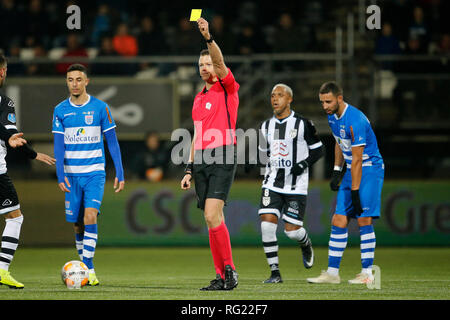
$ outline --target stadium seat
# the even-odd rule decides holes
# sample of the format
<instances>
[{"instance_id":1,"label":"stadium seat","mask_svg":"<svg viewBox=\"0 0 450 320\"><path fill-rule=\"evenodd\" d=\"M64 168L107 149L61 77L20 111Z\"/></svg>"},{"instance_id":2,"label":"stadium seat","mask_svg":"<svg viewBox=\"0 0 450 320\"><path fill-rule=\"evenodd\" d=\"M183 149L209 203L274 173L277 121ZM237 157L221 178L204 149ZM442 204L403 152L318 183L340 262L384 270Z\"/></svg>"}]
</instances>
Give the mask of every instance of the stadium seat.
<instances>
[{"instance_id":1,"label":"stadium seat","mask_svg":"<svg viewBox=\"0 0 450 320\"><path fill-rule=\"evenodd\" d=\"M66 49L64 48L54 48L50 50L48 54L49 58L53 60L57 60L61 58L64 54L66 51Z\"/></svg>"},{"instance_id":2,"label":"stadium seat","mask_svg":"<svg viewBox=\"0 0 450 320\"><path fill-rule=\"evenodd\" d=\"M93 47L91 48L89 48L87 49L88 57L91 58L91 59L96 57L98 53L98 49Z\"/></svg>"},{"instance_id":3,"label":"stadium seat","mask_svg":"<svg viewBox=\"0 0 450 320\"><path fill-rule=\"evenodd\" d=\"M20 58L24 60L30 60L34 58L34 50L31 48L22 48L20 51Z\"/></svg>"}]
</instances>

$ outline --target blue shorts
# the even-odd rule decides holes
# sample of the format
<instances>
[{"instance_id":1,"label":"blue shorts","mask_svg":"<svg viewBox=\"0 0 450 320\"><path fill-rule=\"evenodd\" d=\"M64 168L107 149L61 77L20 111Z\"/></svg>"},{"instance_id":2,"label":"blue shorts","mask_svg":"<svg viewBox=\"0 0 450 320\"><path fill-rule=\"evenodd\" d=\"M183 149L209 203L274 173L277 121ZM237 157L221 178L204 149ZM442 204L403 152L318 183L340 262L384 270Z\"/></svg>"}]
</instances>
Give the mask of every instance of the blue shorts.
<instances>
[{"instance_id":1,"label":"blue shorts","mask_svg":"<svg viewBox=\"0 0 450 320\"><path fill-rule=\"evenodd\" d=\"M71 223L82 222L84 217L84 208L94 208L100 211L101 202L103 198L105 181L106 177L104 173L85 176L67 176L69 182L71 187L69 188L70 192L65 194L65 205L66 221Z\"/></svg>"},{"instance_id":2,"label":"blue shorts","mask_svg":"<svg viewBox=\"0 0 450 320\"><path fill-rule=\"evenodd\" d=\"M363 212L361 215L357 215L353 212L353 208L351 194L351 185L352 181L351 174L351 170L347 170L342 180L337 196L336 214L344 215L352 218L371 217L375 219L380 217L381 195L384 178L384 165L375 165L371 166L362 166L362 174L359 192L361 205Z\"/></svg>"}]
</instances>

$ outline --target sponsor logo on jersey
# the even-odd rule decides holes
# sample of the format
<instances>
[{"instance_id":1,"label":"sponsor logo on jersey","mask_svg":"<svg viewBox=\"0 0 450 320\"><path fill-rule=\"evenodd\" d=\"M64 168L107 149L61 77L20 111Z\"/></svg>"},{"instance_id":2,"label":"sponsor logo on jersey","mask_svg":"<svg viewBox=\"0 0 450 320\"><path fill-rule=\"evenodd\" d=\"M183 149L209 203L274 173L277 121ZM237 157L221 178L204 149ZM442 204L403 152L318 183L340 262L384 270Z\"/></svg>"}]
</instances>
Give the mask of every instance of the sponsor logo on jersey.
<instances>
[{"instance_id":1,"label":"sponsor logo on jersey","mask_svg":"<svg viewBox=\"0 0 450 320\"><path fill-rule=\"evenodd\" d=\"M74 134L67 134L67 132L64 136L66 145L68 143L72 144L81 143L96 143L100 142L100 136L96 134L87 134L85 128L78 128Z\"/></svg>"},{"instance_id":2,"label":"sponsor logo on jersey","mask_svg":"<svg viewBox=\"0 0 450 320\"><path fill-rule=\"evenodd\" d=\"M271 159L270 162L270 166L274 168L287 168L292 167L292 161L281 158L282 159Z\"/></svg>"},{"instance_id":3,"label":"sponsor logo on jersey","mask_svg":"<svg viewBox=\"0 0 450 320\"><path fill-rule=\"evenodd\" d=\"M278 156L287 157L289 154L288 145L285 143L281 141L275 143L274 144L273 142L271 155L274 156Z\"/></svg>"}]
</instances>

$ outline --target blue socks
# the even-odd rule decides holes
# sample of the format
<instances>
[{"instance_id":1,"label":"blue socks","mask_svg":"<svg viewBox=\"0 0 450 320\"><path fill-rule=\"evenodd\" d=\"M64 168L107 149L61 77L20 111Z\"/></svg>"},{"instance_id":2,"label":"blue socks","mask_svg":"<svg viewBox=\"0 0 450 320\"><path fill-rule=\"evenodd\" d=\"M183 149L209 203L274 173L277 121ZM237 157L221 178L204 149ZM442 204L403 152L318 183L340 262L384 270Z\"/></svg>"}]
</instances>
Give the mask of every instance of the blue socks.
<instances>
[{"instance_id":1,"label":"blue socks","mask_svg":"<svg viewBox=\"0 0 450 320\"><path fill-rule=\"evenodd\" d=\"M361 226L360 229L361 245L360 243L361 251L361 255L362 273L372 274L372 267L374 259L374 253L376 244L376 240L373 225Z\"/></svg>"},{"instance_id":2,"label":"blue socks","mask_svg":"<svg viewBox=\"0 0 450 320\"><path fill-rule=\"evenodd\" d=\"M89 225L85 225L84 237L83 242L83 249L82 253L83 257L83 261L89 269L89 270L93 270L94 269L93 260L94 255L98 236L97 224L93 224Z\"/></svg>"},{"instance_id":3,"label":"blue socks","mask_svg":"<svg viewBox=\"0 0 450 320\"><path fill-rule=\"evenodd\" d=\"M329 246L328 257L329 255L328 263L328 267L327 272L333 276L337 276L339 272L339 268L342 257L347 244L348 235L347 228L341 228L334 226L332 226L330 237Z\"/></svg>"},{"instance_id":4,"label":"blue socks","mask_svg":"<svg viewBox=\"0 0 450 320\"><path fill-rule=\"evenodd\" d=\"M76 248L81 262L82 260L83 262L83 244L84 234L82 233L75 233L75 238Z\"/></svg>"}]
</instances>

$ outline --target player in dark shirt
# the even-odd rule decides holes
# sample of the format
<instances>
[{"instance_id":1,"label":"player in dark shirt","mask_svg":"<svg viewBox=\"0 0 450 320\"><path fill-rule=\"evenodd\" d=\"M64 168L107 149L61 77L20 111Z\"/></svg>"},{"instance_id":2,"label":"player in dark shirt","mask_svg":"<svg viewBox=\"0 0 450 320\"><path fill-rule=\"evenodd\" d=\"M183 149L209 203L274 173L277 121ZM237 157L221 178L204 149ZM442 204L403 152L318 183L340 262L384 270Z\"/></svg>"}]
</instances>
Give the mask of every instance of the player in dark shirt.
<instances>
[{"instance_id":1,"label":"player in dark shirt","mask_svg":"<svg viewBox=\"0 0 450 320\"><path fill-rule=\"evenodd\" d=\"M23 134L18 132L16 125L16 117L14 109L14 103L11 99L0 93L0 215L4 215L6 224L2 235L2 239L0 257L0 283L16 289L21 289L25 286L13 278L9 272L9 265L18 246L21 227L23 220L23 216L21 212L18 196L13 184L10 178L7 174L7 168L5 159L7 152L7 146L14 148L18 148L24 155L31 159L35 159L50 165L55 164L55 159L45 154L36 152L28 145L26 140L22 138ZM0 55L0 87L2 87L6 79L7 67L7 59L2 55Z\"/></svg>"}]
</instances>

